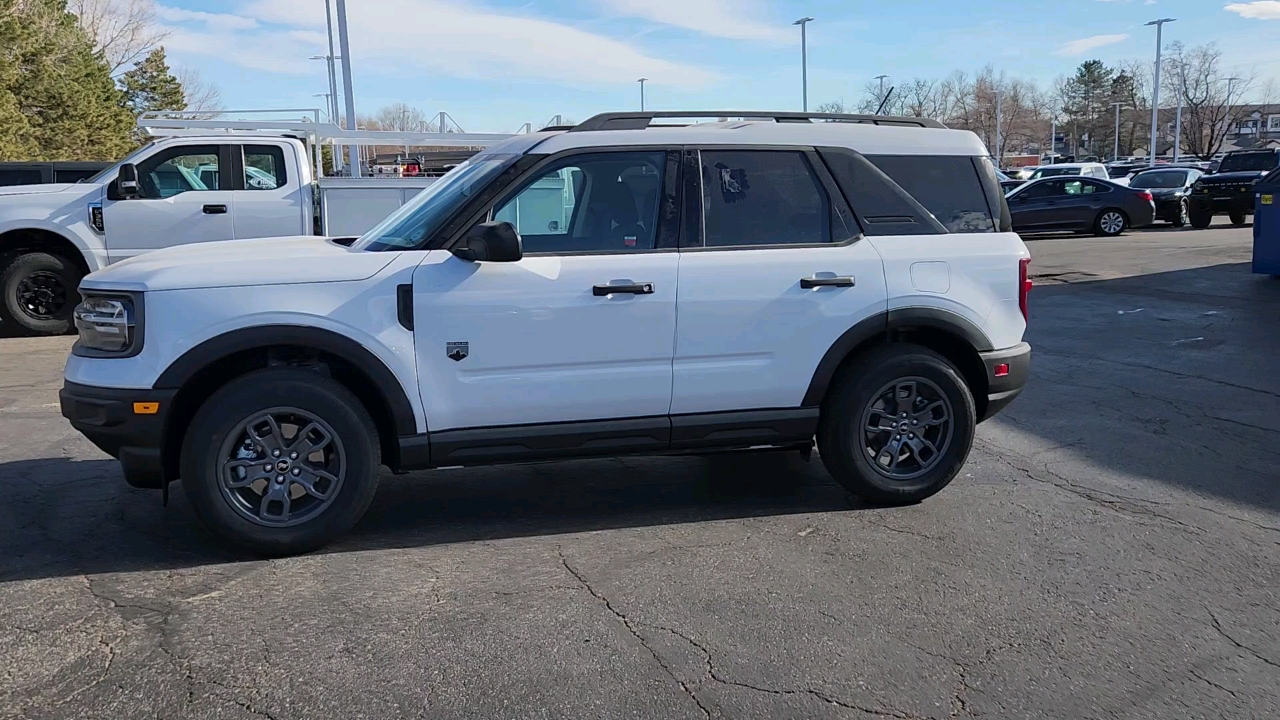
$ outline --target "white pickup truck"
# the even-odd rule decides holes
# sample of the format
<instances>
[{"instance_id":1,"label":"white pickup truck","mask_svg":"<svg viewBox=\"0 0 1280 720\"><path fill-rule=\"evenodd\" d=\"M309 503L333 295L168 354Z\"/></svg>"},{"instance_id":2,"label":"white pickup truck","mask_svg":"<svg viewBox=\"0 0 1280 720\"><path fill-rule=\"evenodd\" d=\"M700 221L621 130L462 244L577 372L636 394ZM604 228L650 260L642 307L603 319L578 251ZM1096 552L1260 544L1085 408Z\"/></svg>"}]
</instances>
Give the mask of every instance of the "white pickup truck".
<instances>
[{"instance_id":1,"label":"white pickup truck","mask_svg":"<svg viewBox=\"0 0 1280 720\"><path fill-rule=\"evenodd\" d=\"M209 128L219 127L220 132L174 130L178 135L156 139L90 179L76 183L0 187L0 323L6 331L30 334L61 334L69 331L82 276L150 250L191 243L282 236L316 235L357 237L435 181L428 177L318 177L313 168L319 139L347 138L346 142L393 145L411 138L387 133L346 133L332 126L330 135L318 134L311 123L300 140L282 132L246 132L230 123L206 122ZM420 144L486 146L507 136L421 134L413 140ZM200 122L185 121L174 125L203 127Z\"/></svg>"}]
</instances>

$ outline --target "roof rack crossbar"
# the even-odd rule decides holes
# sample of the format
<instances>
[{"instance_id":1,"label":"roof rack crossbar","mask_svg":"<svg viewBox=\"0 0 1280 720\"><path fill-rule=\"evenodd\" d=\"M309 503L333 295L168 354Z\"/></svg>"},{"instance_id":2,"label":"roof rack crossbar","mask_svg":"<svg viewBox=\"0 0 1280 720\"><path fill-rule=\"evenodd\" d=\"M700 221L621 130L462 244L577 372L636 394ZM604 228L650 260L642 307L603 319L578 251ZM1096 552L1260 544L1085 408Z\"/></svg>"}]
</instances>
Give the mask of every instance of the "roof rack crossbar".
<instances>
[{"instance_id":1,"label":"roof rack crossbar","mask_svg":"<svg viewBox=\"0 0 1280 720\"><path fill-rule=\"evenodd\" d=\"M945 125L936 119L916 117L815 112L773 111L723 111L665 111L615 112L598 114L574 126L569 132L647 129L656 118L731 118L772 120L778 123L800 123L821 120L836 122L946 129Z\"/></svg>"}]
</instances>

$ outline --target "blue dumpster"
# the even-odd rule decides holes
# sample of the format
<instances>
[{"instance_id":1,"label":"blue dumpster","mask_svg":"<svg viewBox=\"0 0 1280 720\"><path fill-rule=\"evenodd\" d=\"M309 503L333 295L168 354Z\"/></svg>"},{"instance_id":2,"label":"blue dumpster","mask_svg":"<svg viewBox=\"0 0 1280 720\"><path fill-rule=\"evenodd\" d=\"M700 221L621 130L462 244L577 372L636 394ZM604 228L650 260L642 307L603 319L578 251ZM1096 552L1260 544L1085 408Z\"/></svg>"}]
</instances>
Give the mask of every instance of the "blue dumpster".
<instances>
[{"instance_id":1,"label":"blue dumpster","mask_svg":"<svg viewBox=\"0 0 1280 720\"><path fill-rule=\"evenodd\" d=\"M1276 170L1261 180L1254 186L1255 202L1254 225L1254 247L1252 269L1253 273L1268 274L1280 278L1280 200L1280 170Z\"/></svg>"}]
</instances>

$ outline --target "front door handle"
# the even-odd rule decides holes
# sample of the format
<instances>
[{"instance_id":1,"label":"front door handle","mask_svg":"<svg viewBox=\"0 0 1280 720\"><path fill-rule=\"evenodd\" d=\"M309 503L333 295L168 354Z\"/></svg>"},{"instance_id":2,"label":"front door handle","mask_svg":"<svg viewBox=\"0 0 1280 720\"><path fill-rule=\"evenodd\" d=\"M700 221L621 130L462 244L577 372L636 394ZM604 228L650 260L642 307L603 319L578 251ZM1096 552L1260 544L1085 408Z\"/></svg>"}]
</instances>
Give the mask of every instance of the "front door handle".
<instances>
[{"instance_id":1,"label":"front door handle","mask_svg":"<svg viewBox=\"0 0 1280 720\"><path fill-rule=\"evenodd\" d=\"M204 214L210 215L221 214L225 214L229 211L225 204L208 204L203 206L202 210Z\"/></svg>"},{"instance_id":2,"label":"front door handle","mask_svg":"<svg viewBox=\"0 0 1280 720\"><path fill-rule=\"evenodd\" d=\"M635 294L637 295L654 293L654 285L651 283L631 283L627 284L598 284L593 286L593 295L597 297L607 296L613 294Z\"/></svg>"},{"instance_id":3,"label":"front door handle","mask_svg":"<svg viewBox=\"0 0 1280 720\"><path fill-rule=\"evenodd\" d=\"M851 276L843 276L841 277L816 277L802 278L800 282L802 289L811 289L819 287L851 287L855 286L855 278Z\"/></svg>"}]
</instances>

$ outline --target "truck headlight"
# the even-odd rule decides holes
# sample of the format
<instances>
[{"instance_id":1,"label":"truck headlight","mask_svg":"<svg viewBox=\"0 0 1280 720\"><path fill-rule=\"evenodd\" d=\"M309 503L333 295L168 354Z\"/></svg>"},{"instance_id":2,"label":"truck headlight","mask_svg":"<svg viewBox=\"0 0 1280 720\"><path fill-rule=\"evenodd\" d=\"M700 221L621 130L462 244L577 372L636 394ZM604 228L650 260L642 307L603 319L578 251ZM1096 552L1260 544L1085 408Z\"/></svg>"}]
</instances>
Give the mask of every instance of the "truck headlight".
<instances>
[{"instance_id":1,"label":"truck headlight","mask_svg":"<svg viewBox=\"0 0 1280 720\"><path fill-rule=\"evenodd\" d=\"M132 294L96 293L85 291L80 305L74 310L74 322L80 336L72 351L76 354L91 357L127 357L138 354L142 345L140 316L141 306L141 296Z\"/></svg>"}]
</instances>

